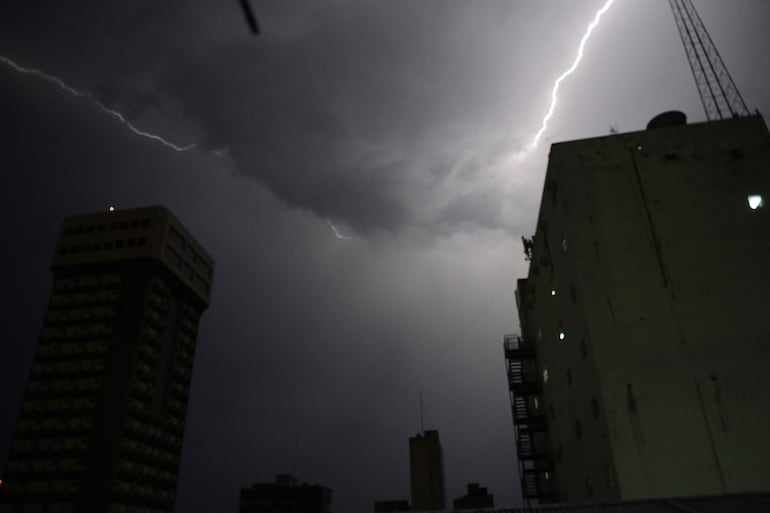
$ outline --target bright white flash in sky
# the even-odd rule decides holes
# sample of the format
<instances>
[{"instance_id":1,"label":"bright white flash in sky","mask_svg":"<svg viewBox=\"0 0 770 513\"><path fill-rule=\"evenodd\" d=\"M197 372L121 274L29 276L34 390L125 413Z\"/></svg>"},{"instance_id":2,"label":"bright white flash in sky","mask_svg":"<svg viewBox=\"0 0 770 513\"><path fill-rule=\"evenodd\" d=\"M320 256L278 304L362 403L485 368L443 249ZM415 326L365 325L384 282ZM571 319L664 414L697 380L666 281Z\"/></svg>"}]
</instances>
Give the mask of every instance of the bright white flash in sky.
<instances>
[{"instance_id":1,"label":"bright white flash in sky","mask_svg":"<svg viewBox=\"0 0 770 513\"><path fill-rule=\"evenodd\" d=\"M353 237L342 234L334 224L328 219L325 220L333 232L336 238L344 240L351 240L352 238Z\"/></svg>"},{"instance_id":2,"label":"bright white flash in sky","mask_svg":"<svg viewBox=\"0 0 770 513\"><path fill-rule=\"evenodd\" d=\"M530 151L536 147L541 137L547 128L548 121L553 116L557 100L557 94L562 81L564 80L576 70L583 57L584 48L593 31L599 23L603 14L608 10L615 0L607 0L603 7L598 10L593 20L589 25L579 44L577 55L572 65L563 73L558 77L554 83L551 96L551 103L547 113L543 119L541 127L534 137L527 149Z\"/></svg>"},{"instance_id":3,"label":"bright white flash in sky","mask_svg":"<svg viewBox=\"0 0 770 513\"><path fill-rule=\"evenodd\" d=\"M58 78L47 74L39 70L22 67L12 60L6 57L0 55L0 61L6 64L15 70L21 73L35 75L45 80L57 85L64 91L74 96L87 98L102 111L116 118L133 132L137 135L151 139L160 143L176 151L181 152L186 151L195 147L195 145L179 146L166 140L160 136L140 130L127 120L123 114L107 107L87 92L80 91L68 85Z\"/></svg>"}]
</instances>

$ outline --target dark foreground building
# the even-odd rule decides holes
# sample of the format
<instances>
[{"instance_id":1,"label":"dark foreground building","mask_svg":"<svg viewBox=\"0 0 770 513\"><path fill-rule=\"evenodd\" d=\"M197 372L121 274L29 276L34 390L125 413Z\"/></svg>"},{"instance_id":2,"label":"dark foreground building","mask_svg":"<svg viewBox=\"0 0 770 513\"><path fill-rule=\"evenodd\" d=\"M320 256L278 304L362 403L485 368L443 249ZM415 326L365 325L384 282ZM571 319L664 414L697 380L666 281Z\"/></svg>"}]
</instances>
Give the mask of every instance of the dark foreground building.
<instances>
[{"instance_id":1,"label":"dark foreground building","mask_svg":"<svg viewBox=\"0 0 770 513\"><path fill-rule=\"evenodd\" d=\"M467 486L467 492L465 496L458 498L454 500L454 510L477 510L494 508L494 496L488 492L487 488L481 486L477 483L469 483Z\"/></svg>"},{"instance_id":2,"label":"dark foreground building","mask_svg":"<svg viewBox=\"0 0 770 513\"><path fill-rule=\"evenodd\" d=\"M173 512L199 317L208 305L214 262L167 208L155 207L71 217L64 221L51 266L55 282L21 406L0 493L0 512L27 513L144 513Z\"/></svg>"},{"instance_id":3,"label":"dark foreground building","mask_svg":"<svg viewBox=\"0 0 770 513\"><path fill-rule=\"evenodd\" d=\"M760 115L687 125L682 114L668 113L653 120L647 130L552 145L534 239L524 241L530 264L528 277L519 281L516 294L522 335L506 336L505 349L524 499L545 502L609 501L770 491L770 372L770 300L770 134Z\"/></svg>"},{"instance_id":4,"label":"dark foreground building","mask_svg":"<svg viewBox=\"0 0 770 513\"><path fill-rule=\"evenodd\" d=\"M409 439L410 455L410 468L411 502L412 509L416 511L441 510L445 509L445 486L443 462L443 454L438 431L434 430L428 430Z\"/></svg>"},{"instance_id":5,"label":"dark foreground building","mask_svg":"<svg viewBox=\"0 0 770 513\"><path fill-rule=\"evenodd\" d=\"M411 511L411 507L408 501L404 499L399 500L389 500L375 501L373 509L375 513L394 513Z\"/></svg>"},{"instance_id":6,"label":"dark foreground building","mask_svg":"<svg viewBox=\"0 0 770 513\"><path fill-rule=\"evenodd\" d=\"M254 484L248 488L242 488L240 498L240 513L328 513L331 502L332 491L328 488L318 485L309 485L305 483L298 485L298 481L294 476L286 474L278 474L275 483L262 483Z\"/></svg>"}]
</instances>

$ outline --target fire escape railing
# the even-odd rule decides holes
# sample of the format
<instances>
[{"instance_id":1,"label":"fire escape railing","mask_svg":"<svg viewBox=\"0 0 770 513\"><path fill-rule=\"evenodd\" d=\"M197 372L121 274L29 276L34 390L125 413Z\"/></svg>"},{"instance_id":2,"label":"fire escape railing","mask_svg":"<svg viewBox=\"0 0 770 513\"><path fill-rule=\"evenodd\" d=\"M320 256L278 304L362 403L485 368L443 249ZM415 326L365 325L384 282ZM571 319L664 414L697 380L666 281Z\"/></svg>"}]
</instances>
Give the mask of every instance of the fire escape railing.
<instances>
[{"instance_id":1,"label":"fire escape railing","mask_svg":"<svg viewBox=\"0 0 770 513\"><path fill-rule=\"evenodd\" d=\"M554 495L551 485L550 474L553 470L548 441L547 420L542 407L541 385L538 378L535 348L517 335L506 335L503 341L512 412L523 498L529 506L534 500L538 503L546 503L554 501Z\"/></svg>"}]
</instances>

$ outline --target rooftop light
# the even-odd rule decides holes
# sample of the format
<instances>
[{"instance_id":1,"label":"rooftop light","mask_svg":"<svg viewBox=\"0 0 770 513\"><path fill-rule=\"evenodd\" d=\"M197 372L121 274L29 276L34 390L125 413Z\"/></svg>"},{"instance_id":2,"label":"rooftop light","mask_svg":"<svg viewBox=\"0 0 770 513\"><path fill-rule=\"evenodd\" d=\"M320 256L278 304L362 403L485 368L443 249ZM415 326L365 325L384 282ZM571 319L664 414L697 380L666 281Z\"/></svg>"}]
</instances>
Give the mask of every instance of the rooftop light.
<instances>
[{"instance_id":1,"label":"rooftop light","mask_svg":"<svg viewBox=\"0 0 770 513\"><path fill-rule=\"evenodd\" d=\"M747 199L749 207L753 210L756 210L764 206L762 196L757 194L758 195L749 195Z\"/></svg>"}]
</instances>

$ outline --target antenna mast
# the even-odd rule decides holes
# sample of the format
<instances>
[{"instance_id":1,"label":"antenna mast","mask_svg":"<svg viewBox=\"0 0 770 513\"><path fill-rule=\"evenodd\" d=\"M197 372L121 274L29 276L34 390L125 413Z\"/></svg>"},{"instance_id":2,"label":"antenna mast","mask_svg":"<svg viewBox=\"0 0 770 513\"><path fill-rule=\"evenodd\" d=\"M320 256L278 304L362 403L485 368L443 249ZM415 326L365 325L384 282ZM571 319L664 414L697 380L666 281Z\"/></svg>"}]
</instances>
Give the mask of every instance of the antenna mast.
<instances>
[{"instance_id":1,"label":"antenna mast","mask_svg":"<svg viewBox=\"0 0 770 513\"><path fill-rule=\"evenodd\" d=\"M668 0L670 4L677 26L708 120L711 121L750 115L748 109L703 23L697 12L693 6L691 0Z\"/></svg>"},{"instance_id":2,"label":"antenna mast","mask_svg":"<svg viewBox=\"0 0 770 513\"><path fill-rule=\"evenodd\" d=\"M422 435L424 435L423 416L423 395L421 390L419 394L420 415L420 431Z\"/></svg>"}]
</instances>

